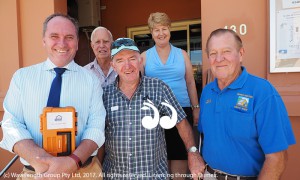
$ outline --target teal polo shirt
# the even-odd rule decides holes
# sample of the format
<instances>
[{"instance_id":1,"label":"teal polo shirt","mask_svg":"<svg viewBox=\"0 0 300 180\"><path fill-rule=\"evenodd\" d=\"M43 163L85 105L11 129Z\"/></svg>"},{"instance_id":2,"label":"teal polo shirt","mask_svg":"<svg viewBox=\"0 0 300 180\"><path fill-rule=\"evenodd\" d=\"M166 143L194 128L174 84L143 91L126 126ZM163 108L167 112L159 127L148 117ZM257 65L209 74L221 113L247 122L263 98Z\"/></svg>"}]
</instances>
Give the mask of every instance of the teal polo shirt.
<instances>
[{"instance_id":1,"label":"teal polo shirt","mask_svg":"<svg viewBox=\"0 0 300 180\"><path fill-rule=\"evenodd\" d=\"M238 78L227 87L222 90L218 89L217 79L206 86L203 90L200 101L200 111L198 128L200 132L204 134L204 138L202 148L202 155L207 164L213 168L232 174L243 176L257 176L262 168L265 158L265 154L275 153L287 149L289 145L295 144L295 140L294 136L285 106L280 96L274 87L266 80L252 75L247 72L245 67L242 67L242 73Z\"/></svg>"}]
</instances>

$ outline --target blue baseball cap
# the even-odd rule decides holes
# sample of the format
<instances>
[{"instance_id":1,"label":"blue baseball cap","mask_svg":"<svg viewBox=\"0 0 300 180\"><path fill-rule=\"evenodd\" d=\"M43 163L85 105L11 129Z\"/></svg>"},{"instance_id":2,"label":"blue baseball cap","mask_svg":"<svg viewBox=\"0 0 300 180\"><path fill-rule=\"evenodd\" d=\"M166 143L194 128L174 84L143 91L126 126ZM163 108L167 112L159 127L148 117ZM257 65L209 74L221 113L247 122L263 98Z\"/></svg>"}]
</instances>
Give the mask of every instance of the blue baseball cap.
<instances>
[{"instance_id":1,"label":"blue baseball cap","mask_svg":"<svg viewBox=\"0 0 300 180\"><path fill-rule=\"evenodd\" d=\"M125 49L140 52L136 44L133 39L129 38L119 38L113 42L111 46L111 57L112 57L121 51Z\"/></svg>"}]
</instances>

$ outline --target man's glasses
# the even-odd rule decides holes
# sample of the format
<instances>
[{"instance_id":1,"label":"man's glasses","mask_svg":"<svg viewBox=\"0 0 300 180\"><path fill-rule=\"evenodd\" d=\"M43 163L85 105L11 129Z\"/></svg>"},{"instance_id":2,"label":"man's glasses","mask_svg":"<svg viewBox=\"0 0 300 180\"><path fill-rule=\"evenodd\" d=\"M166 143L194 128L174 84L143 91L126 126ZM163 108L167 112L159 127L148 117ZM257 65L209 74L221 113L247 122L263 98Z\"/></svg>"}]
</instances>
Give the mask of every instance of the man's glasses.
<instances>
[{"instance_id":1,"label":"man's glasses","mask_svg":"<svg viewBox=\"0 0 300 180\"><path fill-rule=\"evenodd\" d=\"M122 46L136 46L136 44L132 39L128 38L120 38L118 39L112 43L111 48L112 49L117 49L121 47Z\"/></svg>"}]
</instances>

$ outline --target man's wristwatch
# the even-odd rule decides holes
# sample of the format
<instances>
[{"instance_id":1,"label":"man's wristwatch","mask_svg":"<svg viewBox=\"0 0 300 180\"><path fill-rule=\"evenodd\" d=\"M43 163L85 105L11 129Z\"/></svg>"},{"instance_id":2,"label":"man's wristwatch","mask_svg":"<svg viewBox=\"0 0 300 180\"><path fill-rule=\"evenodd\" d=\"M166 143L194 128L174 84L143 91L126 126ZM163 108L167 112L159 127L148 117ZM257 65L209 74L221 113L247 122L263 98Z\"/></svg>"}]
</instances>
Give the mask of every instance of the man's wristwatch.
<instances>
[{"instance_id":1,"label":"man's wristwatch","mask_svg":"<svg viewBox=\"0 0 300 180\"><path fill-rule=\"evenodd\" d=\"M199 104L195 105L191 105L192 110L193 109L198 108L200 108Z\"/></svg>"},{"instance_id":2,"label":"man's wristwatch","mask_svg":"<svg viewBox=\"0 0 300 180\"><path fill-rule=\"evenodd\" d=\"M191 147L186 151L190 152L194 152L192 153L197 152L198 152L198 149L194 146Z\"/></svg>"}]
</instances>

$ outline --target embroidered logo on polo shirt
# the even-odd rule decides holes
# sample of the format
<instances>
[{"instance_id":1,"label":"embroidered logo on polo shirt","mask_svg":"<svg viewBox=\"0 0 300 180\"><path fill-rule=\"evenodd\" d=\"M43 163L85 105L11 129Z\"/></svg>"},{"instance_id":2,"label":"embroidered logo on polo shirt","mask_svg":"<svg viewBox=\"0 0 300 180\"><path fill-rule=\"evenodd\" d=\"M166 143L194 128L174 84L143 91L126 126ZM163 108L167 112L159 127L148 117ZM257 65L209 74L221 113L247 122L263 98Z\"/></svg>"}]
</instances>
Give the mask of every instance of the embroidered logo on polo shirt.
<instances>
[{"instance_id":1,"label":"embroidered logo on polo shirt","mask_svg":"<svg viewBox=\"0 0 300 180\"><path fill-rule=\"evenodd\" d=\"M248 106L249 100L250 99L245 97L239 96L237 102L236 106L241 106L239 107L247 108Z\"/></svg>"},{"instance_id":2,"label":"embroidered logo on polo shirt","mask_svg":"<svg viewBox=\"0 0 300 180\"><path fill-rule=\"evenodd\" d=\"M204 102L207 104L211 103L211 99L208 99Z\"/></svg>"},{"instance_id":3,"label":"embroidered logo on polo shirt","mask_svg":"<svg viewBox=\"0 0 300 180\"><path fill-rule=\"evenodd\" d=\"M250 95L247 95L238 93L237 96L238 94L238 98L235 106L233 107L236 109L242 110L244 111L248 111L249 99L254 97Z\"/></svg>"}]
</instances>

